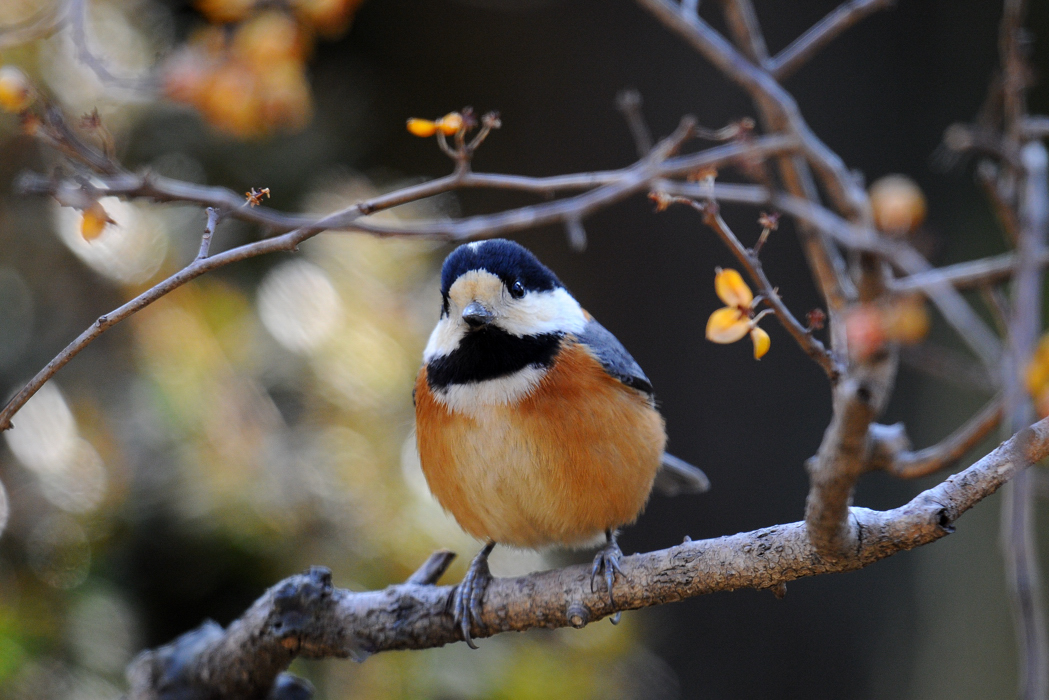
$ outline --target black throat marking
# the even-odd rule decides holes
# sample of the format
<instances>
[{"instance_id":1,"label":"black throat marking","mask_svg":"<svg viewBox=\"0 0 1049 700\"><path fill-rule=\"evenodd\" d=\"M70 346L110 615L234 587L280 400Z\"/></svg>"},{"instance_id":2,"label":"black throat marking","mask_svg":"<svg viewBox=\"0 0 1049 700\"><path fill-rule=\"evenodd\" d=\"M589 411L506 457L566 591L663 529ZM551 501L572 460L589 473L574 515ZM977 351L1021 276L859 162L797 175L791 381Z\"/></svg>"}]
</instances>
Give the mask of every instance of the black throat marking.
<instances>
[{"instance_id":1,"label":"black throat marking","mask_svg":"<svg viewBox=\"0 0 1049 700\"><path fill-rule=\"evenodd\" d=\"M528 367L549 367L560 350L563 333L552 333L519 337L491 325L479 330L466 333L456 349L447 355L434 358L427 365L427 381L432 390L445 389L450 385L475 383L507 376Z\"/></svg>"}]
</instances>

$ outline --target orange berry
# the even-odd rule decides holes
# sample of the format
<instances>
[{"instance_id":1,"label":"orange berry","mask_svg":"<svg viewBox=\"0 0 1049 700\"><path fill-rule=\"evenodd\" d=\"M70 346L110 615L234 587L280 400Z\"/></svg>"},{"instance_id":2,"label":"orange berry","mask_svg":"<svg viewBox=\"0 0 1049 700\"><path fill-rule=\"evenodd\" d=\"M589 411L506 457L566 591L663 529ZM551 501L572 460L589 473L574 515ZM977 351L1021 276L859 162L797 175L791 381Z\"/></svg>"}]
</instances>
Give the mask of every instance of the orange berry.
<instances>
[{"instance_id":1,"label":"orange berry","mask_svg":"<svg viewBox=\"0 0 1049 700\"><path fill-rule=\"evenodd\" d=\"M230 61L215 69L199 107L207 120L217 127L236 136L248 137L260 134L263 129L260 101L257 92L256 76L252 71L236 62Z\"/></svg>"},{"instance_id":2,"label":"orange berry","mask_svg":"<svg viewBox=\"0 0 1049 700\"><path fill-rule=\"evenodd\" d=\"M0 67L0 108L7 112L16 113L22 112L32 104L34 95L29 79L21 70L14 66L7 65Z\"/></svg>"},{"instance_id":3,"label":"orange berry","mask_svg":"<svg viewBox=\"0 0 1049 700\"><path fill-rule=\"evenodd\" d=\"M866 360L884 345L887 340L882 321L882 315L879 309L870 304L863 304L847 313L845 320L845 327L849 353L852 358L859 361Z\"/></svg>"},{"instance_id":4,"label":"orange berry","mask_svg":"<svg viewBox=\"0 0 1049 700\"><path fill-rule=\"evenodd\" d=\"M298 23L290 16L284 12L272 10L258 14L238 27L234 37L232 47L238 58L248 65L260 72L268 69L273 63L291 60L300 61L304 60L306 55L306 43Z\"/></svg>"},{"instance_id":5,"label":"orange berry","mask_svg":"<svg viewBox=\"0 0 1049 700\"><path fill-rule=\"evenodd\" d=\"M348 28L353 16L364 0L295 0L293 5L296 12L302 20L324 37L333 38L343 33Z\"/></svg>"},{"instance_id":6,"label":"orange berry","mask_svg":"<svg viewBox=\"0 0 1049 700\"><path fill-rule=\"evenodd\" d=\"M292 131L300 130L307 125L312 115L312 95L303 64L297 61L284 61L270 67L258 75L258 91L262 119L268 128L276 127Z\"/></svg>"},{"instance_id":7,"label":"orange berry","mask_svg":"<svg viewBox=\"0 0 1049 700\"><path fill-rule=\"evenodd\" d=\"M253 10L257 0L197 0L194 5L210 22L220 23L235 22L244 19Z\"/></svg>"},{"instance_id":8,"label":"orange berry","mask_svg":"<svg viewBox=\"0 0 1049 700\"><path fill-rule=\"evenodd\" d=\"M917 229L924 220L927 212L926 200L921 190L913 180L903 175L888 175L874 182L868 190L876 226L882 231L891 235L905 235Z\"/></svg>"},{"instance_id":9,"label":"orange berry","mask_svg":"<svg viewBox=\"0 0 1049 700\"><path fill-rule=\"evenodd\" d=\"M449 136L455 135L461 128L463 124L463 119L461 115L455 111L444 116L437 122L437 126L444 135Z\"/></svg>"},{"instance_id":10,"label":"orange berry","mask_svg":"<svg viewBox=\"0 0 1049 700\"><path fill-rule=\"evenodd\" d=\"M438 124L433 121L415 118L411 118L407 120L407 128L410 133L418 137L431 137L437 132Z\"/></svg>"},{"instance_id":11,"label":"orange berry","mask_svg":"<svg viewBox=\"0 0 1049 700\"><path fill-rule=\"evenodd\" d=\"M203 101L211 79L212 63L202 55L201 51L191 48L183 48L166 59L161 68L162 91L170 99L187 104L200 105Z\"/></svg>"}]
</instances>

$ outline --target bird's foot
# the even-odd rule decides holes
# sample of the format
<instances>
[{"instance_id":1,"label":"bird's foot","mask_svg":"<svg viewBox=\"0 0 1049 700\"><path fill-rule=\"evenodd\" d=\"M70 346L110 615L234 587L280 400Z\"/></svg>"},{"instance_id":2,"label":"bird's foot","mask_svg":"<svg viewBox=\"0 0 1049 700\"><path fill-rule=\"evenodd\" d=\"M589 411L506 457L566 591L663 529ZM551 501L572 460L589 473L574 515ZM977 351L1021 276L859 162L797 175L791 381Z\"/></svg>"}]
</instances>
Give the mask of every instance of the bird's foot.
<instances>
[{"instance_id":1,"label":"bird's foot","mask_svg":"<svg viewBox=\"0 0 1049 700\"><path fill-rule=\"evenodd\" d=\"M613 590L616 574L626 577L619 564L623 554L617 542L614 531L606 531L607 543L595 556L591 572L591 591L596 592L595 582L603 571L610 602L614 605ZM618 623L619 617L618 612L613 619L613 623Z\"/></svg>"},{"instance_id":2,"label":"bird's foot","mask_svg":"<svg viewBox=\"0 0 1049 700\"><path fill-rule=\"evenodd\" d=\"M473 621L481 627L482 600L486 589L492 578L488 564L488 557L494 547L494 543L489 543L473 559L463 580L457 587L453 595L454 622L460 627L464 641L473 649L479 648L472 641L471 628Z\"/></svg>"}]
</instances>

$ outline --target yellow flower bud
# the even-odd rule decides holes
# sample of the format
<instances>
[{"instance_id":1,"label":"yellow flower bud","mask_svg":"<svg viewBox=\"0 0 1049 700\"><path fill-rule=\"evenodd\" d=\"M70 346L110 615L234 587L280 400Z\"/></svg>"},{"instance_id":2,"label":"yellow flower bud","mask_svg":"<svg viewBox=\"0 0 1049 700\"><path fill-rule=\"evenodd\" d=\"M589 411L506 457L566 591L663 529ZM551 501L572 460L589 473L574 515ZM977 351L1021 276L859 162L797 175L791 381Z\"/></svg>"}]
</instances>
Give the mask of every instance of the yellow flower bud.
<instances>
[{"instance_id":1,"label":"yellow flower bud","mask_svg":"<svg viewBox=\"0 0 1049 700\"><path fill-rule=\"evenodd\" d=\"M407 119L407 128L409 132L416 136L425 138L432 136L436 133L438 126L435 122L428 120L413 118Z\"/></svg>"},{"instance_id":2,"label":"yellow flower bud","mask_svg":"<svg viewBox=\"0 0 1049 700\"><path fill-rule=\"evenodd\" d=\"M33 92L27 76L18 68L9 65L0 67L0 108L7 112L16 113L24 111L33 101Z\"/></svg>"},{"instance_id":3,"label":"yellow flower bud","mask_svg":"<svg viewBox=\"0 0 1049 700\"><path fill-rule=\"evenodd\" d=\"M715 279L715 290L718 297L728 306L749 309L753 301L753 294L749 287L744 281L740 273L733 269L725 269L717 268Z\"/></svg>"},{"instance_id":4,"label":"yellow flower bud","mask_svg":"<svg viewBox=\"0 0 1049 700\"><path fill-rule=\"evenodd\" d=\"M766 331L755 325L751 330L750 334L754 347L754 356L756 360L759 360L769 351L771 342L770 338Z\"/></svg>"},{"instance_id":5,"label":"yellow flower bud","mask_svg":"<svg viewBox=\"0 0 1049 700\"><path fill-rule=\"evenodd\" d=\"M437 127L447 136L453 136L460 130L463 124L463 118L458 112L452 112L441 118L437 123Z\"/></svg>"},{"instance_id":6,"label":"yellow flower bud","mask_svg":"<svg viewBox=\"0 0 1049 700\"><path fill-rule=\"evenodd\" d=\"M103 232L107 224L115 222L110 218L105 210L99 202L95 201L90 207L83 211L81 226L81 234L84 239L89 242L99 237Z\"/></svg>"},{"instance_id":7,"label":"yellow flower bud","mask_svg":"<svg viewBox=\"0 0 1049 700\"><path fill-rule=\"evenodd\" d=\"M736 308L724 307L713 312L709 318L706 328L706 338L713 342L721 344L733 343L745 337L751 328L750 319Z\"/></svg>"}]
</instances>

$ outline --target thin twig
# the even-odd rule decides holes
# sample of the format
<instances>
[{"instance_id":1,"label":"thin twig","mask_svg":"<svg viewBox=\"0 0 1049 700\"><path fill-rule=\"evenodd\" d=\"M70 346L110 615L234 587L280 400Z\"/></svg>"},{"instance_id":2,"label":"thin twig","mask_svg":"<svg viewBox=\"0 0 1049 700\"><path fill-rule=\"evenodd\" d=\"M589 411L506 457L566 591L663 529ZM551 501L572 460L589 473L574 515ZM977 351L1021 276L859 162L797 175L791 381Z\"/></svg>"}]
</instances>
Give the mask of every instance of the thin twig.
<instances>
[{"instance_id":1,"label":"thin twig","mask_svg":"<svg viewBox=\"0 0 1049 700\"><path fill-rule=\"evenodd\" d=\"M872 461L867 467L872 470L876 469L883 470L899 478L912 479L927 476L955 464L993 432L1000 423L1003 415L1004 401L1000 395L993 399L969 420L937 444L917 451L903 450L890 455L880 455L880 459Z\"/></svg>"},{"instance_id":2,"label":"thin twig","mask_svg":"<svg viewBox=\"0 0 1049 700\"><path fill-rule=\"evenodd\" d=\"M751 0L723 0L724 12L727 22L733 35L745 39L739 46L748 58L758 66L768 69L769 53Z\"/></svg>"},{"instance_id":3,"label":"thin twig","mask_svg":"<svg viewBox=\"0 0 1049 700\"><path fill-rule=\"evenodd\" d=\"M803 222L796 228L814 280L826 303L829 317L829 331L831 347L841 349L845 348L844 310L856 293L842 256L826 235L808 223ZM805 125L796 109L782 99L789 94L780 89L779 95L766 89L756 90L752 87L749 91L761 113L762 122L768 131L800 134L797 127ZM765 45L761 29L749 0L726 0L725 8L726 20L737 45L752 52ZM781 156L777 161L780 175L787 191L791 194L818 204L820 195L809 164L801 156ZM851 185L828 173L828 188L847 188ZM845 211L858 212L864 208L861 204ZM768 75L767 82L775 85L774 79Z\"/></svg>"},{"instance_id":4,"label":"thin twig","mask_svg":"<svg viewBox=\"0 0 1049 700\"><path fill-rule=\"evenodd\" d=\"M814 25L769 61L768 70L778 80L782 80L794 72L827 44L846 30L874 12L891 7L895 4L895 0L850 0L841 5Z\"/></svg>"},{"instance_id":5,"label":"thin twig","mask_svg":"<svg viewBox=\"0 0 1049 700\"><path fill-rule=\"evenodd\" d=\"M219 213L217 209L213 207L206 208L207 220L201 241L199 252L196 259L200 260L208 257L212 238L219 219Z\"/></svg>"},{"instance_id":6,"label":"thin twig","mask_svg":"<svg viewBox=\"0 0 1049 700\"><path fill-rule=\"evenodd\" d=\"M653 142L651 133L642 111L643 100L641 94L636 90L623 90L617 95L616 102L617 109L622 113L634 140L639 159L643 157L651 150Z\"/></svg>"}]
</instances>

